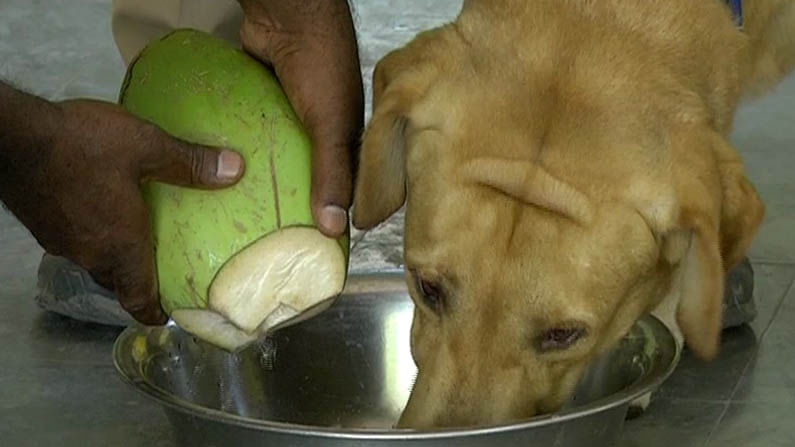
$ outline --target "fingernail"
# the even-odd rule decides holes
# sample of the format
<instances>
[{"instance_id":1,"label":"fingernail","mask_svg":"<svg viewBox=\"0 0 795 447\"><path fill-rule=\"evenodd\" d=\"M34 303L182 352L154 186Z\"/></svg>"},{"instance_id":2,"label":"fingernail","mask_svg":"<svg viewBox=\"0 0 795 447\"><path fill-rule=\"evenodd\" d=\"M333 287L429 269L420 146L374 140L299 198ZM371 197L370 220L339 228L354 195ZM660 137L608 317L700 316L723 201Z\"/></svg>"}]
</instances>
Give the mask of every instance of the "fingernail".
<instances>
[{"instance_id":1,"label":"fingernail","mask_svg":"<svg viewBox=\"0 0 795 447\"><path fill-rule=\"evenodd\" d=\"M238 177L242 166L242 159L240 155L232 151L226 150L222 150L218 156L216 175L218 179L223 181L232 180Z\"/></svg>"},{"instance_id":2,"label":"fingernail","mask_svg":"<svg viewBox=\"0 0 795 447\"><path fill-rule=\"evenodd\" d=\"M347 214L344 209L336 205L326 205L321 211L319 218L319 224L326 232L334 235L338 235L343 233L348 223Z\"/></svg>"}]
</instances>

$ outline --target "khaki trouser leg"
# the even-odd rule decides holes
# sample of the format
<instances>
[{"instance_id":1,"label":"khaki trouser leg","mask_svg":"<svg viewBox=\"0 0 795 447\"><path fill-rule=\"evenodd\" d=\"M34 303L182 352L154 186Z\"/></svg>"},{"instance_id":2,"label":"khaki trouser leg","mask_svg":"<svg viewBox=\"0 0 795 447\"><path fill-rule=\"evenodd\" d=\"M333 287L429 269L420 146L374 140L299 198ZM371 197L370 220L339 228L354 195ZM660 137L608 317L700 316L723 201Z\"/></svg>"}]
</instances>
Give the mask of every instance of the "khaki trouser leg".
<instances>
[{"instance_id":1,"label":"khaki trouser leg","mask_svg":"<svg viewBox=\"0 0 795 447\"><path fill-rule=\"evenodd\" d=\"M236 0L112 0L112 31L115 42L125 64L129 64L149 42L179 28L192 28L211 33L229 41L239 47L239 29L244 16Z\"/></svg>"}]
</instances>

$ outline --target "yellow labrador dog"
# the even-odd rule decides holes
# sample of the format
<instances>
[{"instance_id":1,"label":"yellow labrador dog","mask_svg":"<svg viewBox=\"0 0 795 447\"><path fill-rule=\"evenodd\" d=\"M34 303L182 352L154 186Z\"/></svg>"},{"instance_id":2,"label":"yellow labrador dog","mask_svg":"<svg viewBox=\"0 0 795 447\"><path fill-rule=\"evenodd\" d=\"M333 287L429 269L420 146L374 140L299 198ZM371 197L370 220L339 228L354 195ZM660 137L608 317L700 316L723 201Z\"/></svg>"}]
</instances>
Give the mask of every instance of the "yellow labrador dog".
<instances>
[{"instance_id":1,"label":"yellow labrador dog","mask_svg":"<svg viewBox=\"0 0 795 447\"><path fill-rule=\"evenodd\" d=\"M455 22L424 33L379 61L374 76L373 115L364 135L352 217L356 228L372 228L406 203L405 255L408 283L416 305L411 342L419 374L399 427L419 428L497 423L557 410L568 399L590 360L614 345L639 317L656 309L677 325L690 349L705 360L714 357L719 347L724 272L743 257L764 215L764 206L745 174L742 160L727 139L737 105L746 96L766 92L795 65L795 0L746 0L741 28L723 0L467 0Z\"/></svg>"}]
</instances>

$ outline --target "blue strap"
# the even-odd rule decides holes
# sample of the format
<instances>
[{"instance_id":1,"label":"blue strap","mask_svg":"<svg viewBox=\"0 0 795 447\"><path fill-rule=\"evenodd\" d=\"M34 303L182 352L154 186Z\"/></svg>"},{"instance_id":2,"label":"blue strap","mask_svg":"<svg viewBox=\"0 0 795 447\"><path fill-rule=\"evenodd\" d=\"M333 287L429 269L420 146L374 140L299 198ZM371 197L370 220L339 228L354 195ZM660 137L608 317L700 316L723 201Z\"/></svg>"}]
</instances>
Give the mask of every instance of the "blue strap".
<instances>
[{"instance_id":1,"label":"blue strap","mask_svg":"<svg viewBox=\"0 0 795 447\"><path fill-rule=\"evenodd\" d=\"M743 0L725 0L727 4L731 10L734 17L734 20L737 26L741 28L743 27Z\"/></svg>"}]
</instances>

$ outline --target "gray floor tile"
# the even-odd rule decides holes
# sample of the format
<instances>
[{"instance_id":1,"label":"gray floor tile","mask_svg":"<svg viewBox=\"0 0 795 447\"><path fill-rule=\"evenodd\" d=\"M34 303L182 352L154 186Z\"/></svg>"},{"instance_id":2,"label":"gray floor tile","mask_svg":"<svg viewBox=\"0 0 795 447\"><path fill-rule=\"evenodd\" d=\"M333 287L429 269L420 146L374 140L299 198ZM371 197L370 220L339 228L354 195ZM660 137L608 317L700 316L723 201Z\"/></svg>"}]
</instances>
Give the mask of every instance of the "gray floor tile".
<instances>
[{"instance_id":1,"label":"gray floor tile","mask_svg":"<svg viewBox=\"0 0 795 447\"><path fill-rule=\"evenodd\" d=\"M80 322L48 312L44 312L33 303L32 297L19 305L29 308L20 321L25 321L23 328L25 335L24 339L15 335L13 327L18 331L21 325L12 325L7 318L0 320L0 337L6 340L0 353L0 364L14 364L19 367L60 364L69 365L111 365L112 343L121 331L120 328Z\"/></svg>"},{"instance_id":2,"label":"gray floor tile","mask_svg":"<svg viewBox=\"0 0 795 447\"><path fill-rule=\"evenodd\" d=\"M743 372L753 356L757 342L757 336L749 326L741 326L724 331L722 344L720 353L717 358L709 362L702 361L693 356L689 350L685 351L677 368L659 390L659 395L664 398L675 399L689 399L715 401L724 401L729 400Z\"/></svg>"},{"instance_id":3,"label":"gray floor tile","mask_svg":"<svg viewBox=\"0 0 795 447\"><path fill-rule=\"evenodd\" d=\"M795 164L795 131L792 126L795 121L795 76L790 76L783 84L768 96L743 106L737 113L732 140L742 155L746 163L749 176L768 205L767 216L762 228L752 248L752 257L780 260L795 260L795 240L790 236L795 223L795 179L792 175L792 169Z\"/></svg>"},{"instance_id":4,"label":"gray floor tile","mask_svg":"<svg viewBox=\"0 0 795 447\"><path fill-rule=\"evenodd\" d=\"M707 439L710 429L715 425L725 408L723 403L699 401L689 401L674 399L657 398L653 400L646 413L635 419L626 422L620 447L689 447L702 446Z\"/></svg>"},{"instance_id":5,"label":"gray floor tile","mask_svg":"<svg viewBox=\"0 0 795 447\"><path fill-rule=\"evenodd\" d=\"M758 357L752 361L748 371L741 379L738 386L732 402L763 403L776 403L784 405L791 405L795 411L795 371L793 367L795 363L795 349L790 348L784 349L776 349L769 346L762 346L759 351Z\"/></svg>"},{"instance_id":6,"label":"gray floor tile","mask_svg":"<svg viewBox=\"0 0 795 447\"><path fill-rule=\"evenodd\" d=\"M385 54L410 40L420 31L454 19L461 7L462 0L454 0L434 1L432 8L425 0L392 0L380 1L354 0L350 2L353 6L357 30L357 36L360 42L360 55L366 100L365 105L365 116L368 120L372 112L370 99L372 95L371 83L374 66ZM401 11L398 15L394 11Z\"/></svg>"},{"instance_id":7,"label":"gray floor tile","mask_svg":"<svg viewBox=\"0 0 795 447\"><path fill-rule=\"evenodd\" d=\"M754 296L758 312L757 316L750 324L756 334L759 335L768 327L775 313L795 279L795 265L767 264L753 262L752 265L754 272Z\"/></svg>"},{"instance_id":8,"label":"gray floor tile","mask_svg":"<svg viewBox=\"0 0 795 447\"><path fill-rule=\"evenodd\" d=\"M707 443L705 447L791 447L795 442L795 426L792 422L792 416L795 405L791 404L751 403L732 403Z\"/></svg>"},{"instance_id":9,"label":"gray floor tile","mask_svg":"<svg viewBox=\"0 0 795 447\"><path fill-rule=\"evenodd\" d=\"M83 98L101 99L117 103L119 93L126 71L124 66L121 62L110 64L101 63L104 58L98 58L93 55L87 55L75 59L81 65L75 69L71 78L56 95L58 99Z\"/></svg>"},{"instance_id":10,"label":"gray floor tile","mask_svg":"<svg viewBox=\"0 0 795 447\"><path fill-rule=\"evenodd\" d=\"M774 403L780 405L791 405L795 411L795 342L795 327L792 323L795 319L795 308L791 307L791 302L795 297L795 293L790 293L787 299L788 306L782 308L759 346L757 354L749 366L748 370L741 380L734 398L734 401L754 403Z\"/></svg>"},{"instance_id":11,"label":"gray floor tile","mask_svg":"<svg viewBox=\"0 0 795 447\"><path fill-rule=\"evenodd\" d=\"M36 430L37 436L31 440L28 432L9 431L7 435L3 433L4 429L0 427L0 437L8 446L17 447L38 447L71 446L87 447L100 446L129 447L173 447L177 446L174 436L169 431L163 432L143 425L128 424L119 426L112 426L102 430L93 430L82 428L78 426L64 431L53 431L40 427ZM27 417L35 417L33 414Z\"/></svg>"},{"instance_id":12,"label":"gray floor tile","mask_svg":"<svg viewBox=\"0 0 795 447\"><path fill-rule=\"evenodd\" d=\"M0 260L0 296L9 298L0 300L0 339L4 340L0 355L0 365L13 365L17 367L47 364L58 362L110 365L110 346L120 329L80 322L41 311L33 300L37 292L37 270L42 251L27 231L7 211L0 209L0 246L4 252Z\"/></svg>"},{"instance_id":13,"label":"gray floor tile","mask_svg":"<svg viewBox=\"0 0 795 447\"><path fill-rule=\"evenodd\" d=\"M380 225L368 231L356 245L352 251L351 258L351 271L360 272L399 269L404 267L402 242L404 210L401 210Z\"/></svg>"},{"instance_id":14,"label":"gray floor tile","mask_svg":"<svg viewBox=\"0 0 795 447\"><path fill-rule=\"evenodd\" d=\"M160 407L122 384L113 368L109 366L81 365L61 365L57 367L42 367L24 368L18 372L0 371L0 438L5 446L39 445L43 446L60 445L123 445L127 446L156 445L172 445L171 429Z\"/></svg>"},{"instance_id":15,"label":"gray floor tile","mask_svg":"<svg viewBox=\"0 0 795 447\"><path fill-rule=\"evenodd\" d=\"M110 1L71 1L59 0L37 5L26 2L5 0L0 5L0 13L3 17L0 27L0 77L8 79L27 90L50 99L63 99L67 87L74 96L90 96L113 100L123 75L123 65L112 38L110 27Z\"/></svg>"},{"instance_id":16,"label":"gray floor tile","mask_svg":"<svg viewBox=\"0 0 795 447\"><path fill-rule=\"evenodd\" d=\"M43 252L28 230L24 228L14 216L0 205L0 245L3 251L3 255L0 259L0 291L9 292L31 287L31 278L35 279L35 269L38 264L38 260Z\"/></svg>"}]
</instances>

